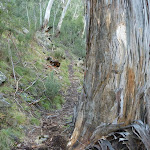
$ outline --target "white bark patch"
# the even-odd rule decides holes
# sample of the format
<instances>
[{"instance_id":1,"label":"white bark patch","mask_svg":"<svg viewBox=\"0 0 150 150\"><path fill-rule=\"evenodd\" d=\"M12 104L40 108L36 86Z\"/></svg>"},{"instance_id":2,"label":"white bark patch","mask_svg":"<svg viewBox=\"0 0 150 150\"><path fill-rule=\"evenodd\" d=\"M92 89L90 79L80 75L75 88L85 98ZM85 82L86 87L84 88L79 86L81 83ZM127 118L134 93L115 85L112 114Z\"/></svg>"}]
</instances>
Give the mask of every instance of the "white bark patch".
<instances>
[{"instance_id":1,"label":"white bark patch","mask_svg":"<svg viewBox=\"0 0 150 150\"><path fill-rule=\"evenodd\" d=\"M54 0L50 0L46 9L44 20L43 26L45 29L49 21L51 9L53 4Z\"/></svg>"},{"instance_id":2,"label":"white bark patch","mask_svg":"<svg viewBox=\"0 0 150 150\"><path fill-rule=\"evenodd\" d=\"M109 28L111 21L111 14L108 10L106 17L106 23L108 24L106 24L108 31L109 29Z\"/></svg>"},{"instance_id":3,"label":"white bark patch","mask_svg":"<svg viewBox=\"0 0 150 150\"><path fill-rule=\"evenodd\" d=\"M121 95L120 100L121 98L120 105L120 117L124 116L123 115L123 110L124 98L124 94L123 96L124 93L122 91Z\"/></svg>"},{"instance_id":4,"label":"white bark patch","mask_svg":"<svg viewBox=\"0 0 150 150\"><path fill-rule=\"evenodd\" d=\"M75 129L70 140L67 145L68 147L74 144L76 141L80 133L80 129L83 121L83 112L79 112L75 126ZM82 105L82 104L81 103L81 105Z\"/></svg>"},{"instance_id":5,"label":"white bark patch","mask_svg":"<svg viewBox=\"0 0 150 150\"><path fill-rule=\"evenodd\" d=\"M118 42L119 45L116 45L117 49L116 53L114 54L116 55L114 61L115 59L115 63L119 65L121 65L123 62L124 56L125 58L126 52L125 53L124 48L126 51L127 45L127 40L126 36L127 36L126 32L126 28L124 24L122 23L118 25L116 32L116 34Z\"/></svg>"},{"instance_id":6,"label":"white bark patch","mask_svg":"<svg viewBox=\"0 0 150 150\"><path fill-rule=\"evenodd\" d=\"M119 24L116 31L117 38L120 44L122 44L123 41L124 46L127 47L127 42L126 35L127 37L126 32L126 26L123 24Z\"/></svg>"}]
</instances>

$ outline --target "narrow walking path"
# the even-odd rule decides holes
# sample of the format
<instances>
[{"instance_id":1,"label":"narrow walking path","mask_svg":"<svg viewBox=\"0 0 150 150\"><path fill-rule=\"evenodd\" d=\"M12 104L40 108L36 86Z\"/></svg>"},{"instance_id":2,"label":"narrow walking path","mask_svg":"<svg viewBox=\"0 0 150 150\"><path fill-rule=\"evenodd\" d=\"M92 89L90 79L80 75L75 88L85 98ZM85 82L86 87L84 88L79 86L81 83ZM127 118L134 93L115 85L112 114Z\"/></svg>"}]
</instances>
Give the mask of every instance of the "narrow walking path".
<instances>
[{"instance_id":1,"label":"narrow walking path","mask_svg":"<svg viewBox=\"0 0 150 150\"><path fill-rule=\"evenodd\" d=\"M49 133L49 140L46 141L46 145L48 146L50 150L65 150L67 145L68 140L71 135L73 128L71 125L72 125L72 122L67 122L69 121L67 120L71 121L71 119L73 115L73 110L74 106L78 99L79 94L77 91L77 89L80 85L79 80L75 80L74 77L74 68L73 70L74 63L72 58L68 51L66 51L66 57L69 58L70 62L70 64L68 67L70 83L71 83L70 86L67 91L66 94L62 95L64 96L66 101L61 110L55 112L57 113L53 116L48 116L45 122L46 125L44 125L43 130L45 135L48 131Z\"/></svg>"},{"instance_id":2,"label":"narrow walking path","mask_svg":"<svg viewBox=\"0 0 150 150\"><path fill-rule=\"evenodd\" d=\"M67 143L71 134L73 130L73 126L72 119L74 106L75 104L78 100L79 92L78 94L77 89L80 85L80 81L75 78L74 73L74 68L73 70L74 63L72 57L69 53L70 52L66 51L66 57L69 58L70 62L69 66L68 66L70 85L66 93L62 93L62 94L65 98L66 102L63 105L61 110L52 111L50 114L44 115L41 121L42 122L41 127L38 127L33 130L28 132L28 136L27 142L24 147L25 149L44 150L66 150L67 148Z\"/></svg>"}]
</instances>

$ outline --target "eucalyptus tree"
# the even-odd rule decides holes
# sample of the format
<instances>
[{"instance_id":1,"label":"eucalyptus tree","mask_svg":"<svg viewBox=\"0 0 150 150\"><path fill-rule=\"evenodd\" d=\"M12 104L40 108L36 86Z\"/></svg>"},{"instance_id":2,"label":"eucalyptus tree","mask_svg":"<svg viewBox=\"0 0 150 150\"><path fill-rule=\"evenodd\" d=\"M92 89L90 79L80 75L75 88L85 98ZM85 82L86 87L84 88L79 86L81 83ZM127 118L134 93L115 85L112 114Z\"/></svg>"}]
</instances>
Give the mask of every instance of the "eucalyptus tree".
<instances>
[{"instance_id":1,"label":"eucalyptus tree","mask_svg":"<svg viewBox=\"0 0 150 150\"><path fill-rule=\"evenodd\" d=\"M28 20L29 31L30 29L30 23L31 25L30 21L28 8L28 4L26 0L26 12Z\"/></svg>"},{"instance_id":2,"label":"eucalyptus tree","mask_svg":"<svg viewBox=\"0 0 150 150\"><path fill-rule=\"evenodd\" d=\"M83 90L79 102L76 113L76 117L75 128L69 143L67 144L74 150L82 149L92 141L95 141L101 138L105 139L109 133L131 124L136 120L140 120L150 126L150 20L149 22L150 14L150 2L147 0L132 0L128 1L116 0L110 0L96 1L86 0L86 53L87 51L86 60L86 65ZM144 142L150 137L149 132L141 136L145 136L142 140L144 144L146 143L148 148L146 149L150 149L149 142ZM142 132L146 131L147 127L145 125L145 130L139 130ZM132 133L136 133L134 129ZM139 138L140 134L136 134ZM131 138L127 141L130 142Z\"/></svg>"},{"instance_id":3,"label":"eucalyptus tree","mask_svg":"<svg viewBox=\"0 0 150 150\"><path fill-rule=\"evenodd\" d=\"M63 10L58 24L56 31L56 35L58 35L60 31L62 24L64 18L69 5L71 1L72 0L68 0L66 5Z\"/></svg>"},{"instance_id":4,"label":"eucalyptus tree","mask_svg":"<svg viewBox=\"0 0 150 150\"><path fill-rule=\"evenodd\" d=\"M39 4L40 8L40 26L42 26L42 0L40 0Z\"/></svg>"},{"instance_id":5,"label":"eucalyptus tree","mask_svg":"<svg viewBox=\"0 0 150 150\"><path fill-rule=\"evenodd\" d=\"M49 2L46 9L44 20L43 24L43 28L44 30L47 26L49 22L51 10L54 0L49 0Z\"/></svg>"}]
</instances>

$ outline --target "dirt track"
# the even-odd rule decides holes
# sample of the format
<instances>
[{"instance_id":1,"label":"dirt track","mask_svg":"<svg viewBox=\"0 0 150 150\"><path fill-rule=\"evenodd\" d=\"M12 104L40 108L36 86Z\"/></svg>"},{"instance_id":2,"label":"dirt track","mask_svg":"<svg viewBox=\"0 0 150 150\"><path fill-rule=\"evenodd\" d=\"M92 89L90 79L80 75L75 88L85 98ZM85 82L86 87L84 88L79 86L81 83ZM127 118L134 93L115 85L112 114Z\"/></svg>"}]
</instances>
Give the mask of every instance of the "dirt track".
<instances>
[{"instance_id":1,"label":"dirt track","mask_svg":"<svg viewBox=\"0 0 150 150\"><path fill-rule=\"evenodd\" d=\"M73 67L74 63L71 56L67 50L66 52L66 58L67 56L70 60L70 65L68 66L69 76L70 82L71 84L66 93L66 94L61 93L65 98L66 101L61 110L57 110L50 113L46 113L46 115L43 115L43 117L41 121L42 122L41 127L33 128L33 130L32 131L28 131L27 140L23 145L21 148L21 149L36 150L67 150L67 144L68 140L70 137L73 130L73 123L71 122L73 114L73 110L75 103L77 103L78 98L79 94L77 91L77 89L80 85L79 80L74 79L74 71ZM45 138L45 141L37 143L37 137L39 141L43 139L44 140Z\"/></svg>"}]
</instances>

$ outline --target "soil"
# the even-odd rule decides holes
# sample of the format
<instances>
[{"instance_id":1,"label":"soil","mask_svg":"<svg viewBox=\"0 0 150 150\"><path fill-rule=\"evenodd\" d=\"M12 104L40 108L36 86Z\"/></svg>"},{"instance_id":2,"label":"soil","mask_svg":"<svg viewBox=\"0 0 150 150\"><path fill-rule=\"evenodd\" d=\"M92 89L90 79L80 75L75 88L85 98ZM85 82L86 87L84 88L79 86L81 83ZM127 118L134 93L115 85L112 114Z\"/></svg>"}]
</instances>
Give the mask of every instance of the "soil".
<instances>
[{"instance_id":1,"label":"soil","mask_svg":"<svg viewBox=\"0 0 150 150\"><path fill-rule=\"evenodd\" d=\"M70 52L66 51L66 55L70 60L70 65L68 66L69 76L70 82L71 84L66 93L62 93L62 94L65 98L66 101L62 107L62 109L60 110L53 111L49 113L45 113L42 118L41 121L42 123L40 127L34 127L28 131L27 130L27 134L26 138L23 143L19 145L17 150L63 150L67 150L67 145L68 141L71 136L72 132L73 132L74 124L72 120L73 112L74 107L78 100L79 94L76 89L80 86L80 83L78 79L77 81L74 75L74 68L73 70L74 63L72 57L69 53Z\"/></svg>"}]
</instances>

